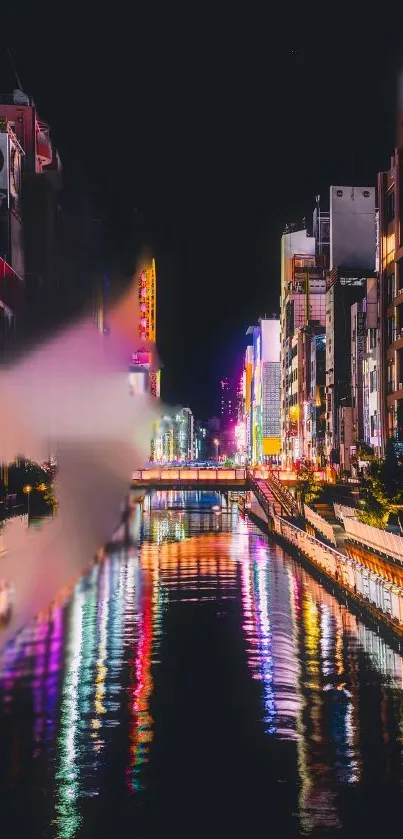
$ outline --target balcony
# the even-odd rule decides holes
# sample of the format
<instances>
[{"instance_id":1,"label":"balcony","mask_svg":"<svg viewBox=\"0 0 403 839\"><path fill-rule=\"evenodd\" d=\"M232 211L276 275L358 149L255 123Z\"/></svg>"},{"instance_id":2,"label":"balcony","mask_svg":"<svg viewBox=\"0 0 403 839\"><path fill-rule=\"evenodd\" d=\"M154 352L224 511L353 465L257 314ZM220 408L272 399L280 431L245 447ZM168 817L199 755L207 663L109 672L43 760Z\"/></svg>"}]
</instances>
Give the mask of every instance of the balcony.
<instances>
[{"instance_id":1,"label":"balcony","mask_svg":"<svg viewBox=\"0 0 403 839\"><path fill-rule=\"evenodd\" d=\"M396 390L391 390L387 389L387 405L392 406L396 400L403 400L403 382L400 382L395 385ZM390 384L393 388L393 383L388 383L388 387Z\"/></svg>"},{"instance_id":2,"label":"balcony","mask_svg":"<svg viewBox=\"0 0 403 839\"><path fill-rule=\"evenodd\" d=\"M403 326L388 330L388 349L392 348L395 350L403 348Z\"/></svg>"}]
</instances>

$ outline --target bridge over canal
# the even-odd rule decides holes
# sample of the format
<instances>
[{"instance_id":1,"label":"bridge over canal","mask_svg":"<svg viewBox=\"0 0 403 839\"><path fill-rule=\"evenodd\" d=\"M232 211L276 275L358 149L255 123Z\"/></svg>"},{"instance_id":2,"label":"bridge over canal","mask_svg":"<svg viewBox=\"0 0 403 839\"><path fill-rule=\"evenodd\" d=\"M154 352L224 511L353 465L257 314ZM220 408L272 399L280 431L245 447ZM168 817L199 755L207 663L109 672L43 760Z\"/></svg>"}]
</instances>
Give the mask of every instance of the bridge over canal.
<instances>
[{"instance_id":1,"label":"bridge over canal","mask_svg":"<svg viewBox=\"0 0 403 839\"><path fill-rule=\"evenodd\" d=\"M132 477L132 489L146 491L150 489L159 489L164 490L177 489L181 490L190 489L238 490L243 491L248 490L252 491L261 503L264 496L269 501L274 503L281 513L293 516L298 515L298 509L294 497L284 485L285 480L291 481L295 476L289 472L274 473L270 468L236 468L232 469L203 467L199 468L186 468L152 467L146 469L134 471Z\"/></svg>"}]
</instances>

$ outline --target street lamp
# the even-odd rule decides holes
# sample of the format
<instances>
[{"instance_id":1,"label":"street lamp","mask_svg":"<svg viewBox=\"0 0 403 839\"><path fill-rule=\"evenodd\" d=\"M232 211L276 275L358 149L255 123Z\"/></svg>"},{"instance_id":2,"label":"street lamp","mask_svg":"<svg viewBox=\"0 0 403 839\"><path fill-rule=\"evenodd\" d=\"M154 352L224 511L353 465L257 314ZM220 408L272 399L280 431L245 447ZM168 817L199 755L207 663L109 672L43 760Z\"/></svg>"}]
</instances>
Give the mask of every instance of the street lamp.
<instances>
[{"instance_id":1,"label":"street lamp","mask_svg":"<svg viewBox=\"0 0 403 839\"><path fill-rule=\"evenodd\" d=\"M219 445L219 441L218 439L214 439L213 444L214 442L216 453L216 461L218 461L218 455Z\"/></svg>"},{"instance_id":2,"label":"street lamp","mask_svg":"<svg viewBox=\"0 0 403 839\"><path fill-rule=\"evenodd\" d=\"M32 490L32 486L30 485L26 485L23 487L23 491L27 496L27 508L28 518L29 520L30 510L30 495Z\"/></svg>"}]
</instances>

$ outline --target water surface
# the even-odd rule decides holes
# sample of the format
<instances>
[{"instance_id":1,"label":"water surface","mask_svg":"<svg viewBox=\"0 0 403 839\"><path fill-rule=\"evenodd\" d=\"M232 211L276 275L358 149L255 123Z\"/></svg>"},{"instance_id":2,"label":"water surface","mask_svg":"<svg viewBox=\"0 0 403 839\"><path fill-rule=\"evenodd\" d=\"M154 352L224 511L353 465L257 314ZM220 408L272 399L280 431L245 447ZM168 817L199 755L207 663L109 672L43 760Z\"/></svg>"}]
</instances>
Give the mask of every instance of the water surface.
<instances>
[{"instance_id":1,"label":"water surface","mask_svg":"<svg viewBox=\"0 0 403 839\"><path fill-rule=\"evenodd\" d=\"M401 656L356 617L280 547L239 516L236 507L213 493L159 493L144 509L140 549L118 550L77 584L67 605L55 607L28 628L10 645L0 664L0 768L2 821L12 837L66 839L74 837L235 836L378 836L400 824L402 802L403 665ZM221 514L211 509L219 503Z\"/></svg>"}]
</instances>

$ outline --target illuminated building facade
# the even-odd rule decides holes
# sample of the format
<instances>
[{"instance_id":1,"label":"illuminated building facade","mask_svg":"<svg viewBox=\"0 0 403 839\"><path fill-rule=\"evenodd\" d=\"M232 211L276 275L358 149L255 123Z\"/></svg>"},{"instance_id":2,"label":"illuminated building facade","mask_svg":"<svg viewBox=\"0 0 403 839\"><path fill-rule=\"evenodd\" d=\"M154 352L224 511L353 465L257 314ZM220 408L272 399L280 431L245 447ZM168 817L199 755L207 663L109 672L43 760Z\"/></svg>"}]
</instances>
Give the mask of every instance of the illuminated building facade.
<instances>
[{"instance_id":1,"label":"illuminated building facade","mask_svg":"<svg viewBox=\"0 0 403 839\"><path fill-rule=\"evenodd\" d=\"M326 418L325 384L326 378L326 338L324 330L315 335L312 335L310 345L311 352L310 357L310 381L309 418L306 438L307 442L306 457L314 464L320 466L324 465Z\"/></svg>"},{"instance_id":2,"label":"illuminated building facade","mask_svg":"<svg viewBox=\"0 0 403 839\"><path fill-rule=\"evenodd\" d=\"M155 362L153 355L152 346L156 344L156 266L154 258L150 263L141 270L138 280L139 319L137 327L139 346L132 358L131 375L132 387L135 387L136 392L147 392L158 399L160 395L160 370L155 369ZM134 377L138 374L139 378L136 386Z\"/></svg>"},{"instance_id":3,"label":"illuminated building facade","mask_svg":"<svg viewBox=\"0 0 403 839\"><path fill-rule=\"evenodd\" d=\"M362 377L359 392L352 392L352 366L350 354L346 352L346 347L351 347L352 338L351 327L351 307L355 304L360 304L355 311L359 351L355 363L366 360L368 331L378 327L377 299L377 280L375 271L376 235L375 187L330 186L331 246L329 271L326 278L326 453L331 464L339 468L344 460L344 468L349 469L346 445L351 446L352 441L344 439L342 415L348 426L353 419L353 409L363 398L361 393ZM360 428L352 426L352 440L358 440Z\"/></svg>"},{"instance_id":4,"label":"illuminated building facade","mask_svg":"<svg viewBox=\"0 0 403 839\"><path fill-rule=\"evenodd\" d=\"M400 126L400 137L391 161L390 170L378 174L379 229L380 322L379 348L380 356L379 379L380 391L380 427L381 447L384 452L388 440L393 442L399 454L403 451L403 133Z\"/></svg>"},{"instance_id":5,"label":"illuminated building facade","mask_svg":"<svg viewBox=\"0 0 403 839\"><path fill-rule=\"evenodd\" d=\"M22 314L24 295L24 258L21 199L21 171L24 152L10 124L5 118L0 116L0 282L0 350L8 347L13 336L15 327L19 318Z\"/></svg>"},{"instance_id":6,"label":"illuminated building facade","mask_svg":"<svg viewBox=\"0 0 403 839\"><path fill-rule=\"evenodd\" d=\"M205 462L209 460L210 452L210 437L208 429L205 423L197 421L194 427L194 460L201 462Z\"/></svg>"},{"instance_id":7,"label":"illuminated building facade","mask_svg":"<svg viewBox=\"0 0 403 839\"><path fill-rule=\"evenodd\" d=\"M0 119L3 126L2 135L6 124L12 147L9 176L11 196L10 237L14 252L12 265L17 274L25 279L25 301L31 317L35 317L35 305L40 306L42 296L53 288L58 272L58 248L59 192L61 185L61 166L59 156L51 141L49 125L39 118L34 102L20 90L16 90L10 95L0 95ZM6 170L3 166L0 176L4 181ZM3 212L6 205L2 200ZM3 147L6 138L2 138Z\"/></svg>"},{"instance_id":8,"label":"illuminated building facade","mask_svg":"<svg viewBox=\"0 0 403 839\"><path fill-rule=\"evenodd\" d=\"M97 279L94 285L93 300L93 312L95 324L98 331L103 334L108 334L109 330L107 311L110 297L110 284L107 277L103 277L102 279Z\"/></svg>"},{"instance_id":9,"label":"illuminated building facade","mask_svg":"<svg viewBox=\"0 0 403 839\"><path fill-rule=\"evenodd\" d=\"M252 338L252 344L246 349L242 379L242 388L244 395L240 401L245 416L238 418L237 429L238 451L247 453L244 460L251 464L261 464L276 460L280 453L280 321L274 317L259 320L258 326L249 327L246 334Z\"/></svg>"},{"instance_id":10,"label":"illuminated building facade","mask_svg":"<svg viewBox=\"0 0 403 839\"><path fill-rule=\"evenodd\" d=\"M294 466L305 460L322 467L327 463L345 471L350 471L352 452L362 440L379 452L378 337L378 290L376 272L376 232L375 189L371 187L331 186L329 196L329 212L321 212L318 196L313 218L312 236L303 224L302 229L288 226L281 239L281 406L282 460L285 467Z\"/></svg>"},{"instance_id":11,"label":"illuminated building facade","mask_svg":"<svg viewBox=\"0 0 403 839\"><path fill-rule=\"evenodd\" d=\"M236 390L234 384L226 378L221 380L220 385L220 410L221 428L226 429L234 425L236 418L236 407L237 403Z\"/></svg>"},{"instance_id":12,"label":"illuminated building facade","mask_svg":"<svg viewBox=\"0 0 403 839\"><path fill-rule=\"evenodd\" d=\"M321 211L318 203L314 215L314 235L309 235L305 225L300 229L295 226L287 226L281 241L281 294L280 298L281 340L281 415L282 461L284 466L291 466L306 456L310 431L310 393L307 361L310 354L310 335L325 324L325 269L327 262L329 227L329 215Z\"/></svg>"},{"instance_id":13,"label":"illuminated building facade","mask_svg":"<svg viewBox=\"0 0 403 839\"><path fill-rule=\"evenodd\" d=\"M194 447L194 420L192 412L189 408L184 408L172 416L164 416L156 425L152 446L151 457L152 461L163 463L191 461L195 458Z\"/></svg>"},{"instance_id":14,"label":"illuminated building facade","mask_svg":"<svg viewBox=\"0 0 403 839\"><path fill-rule=\"evenodd\" d=\"M240 377L237 390L237 419L235 427L235 455L236 463L240 465L245 465L247 458L246 410L246 369L244 364L244 368Z\"/></svg>"}]
</instances>

